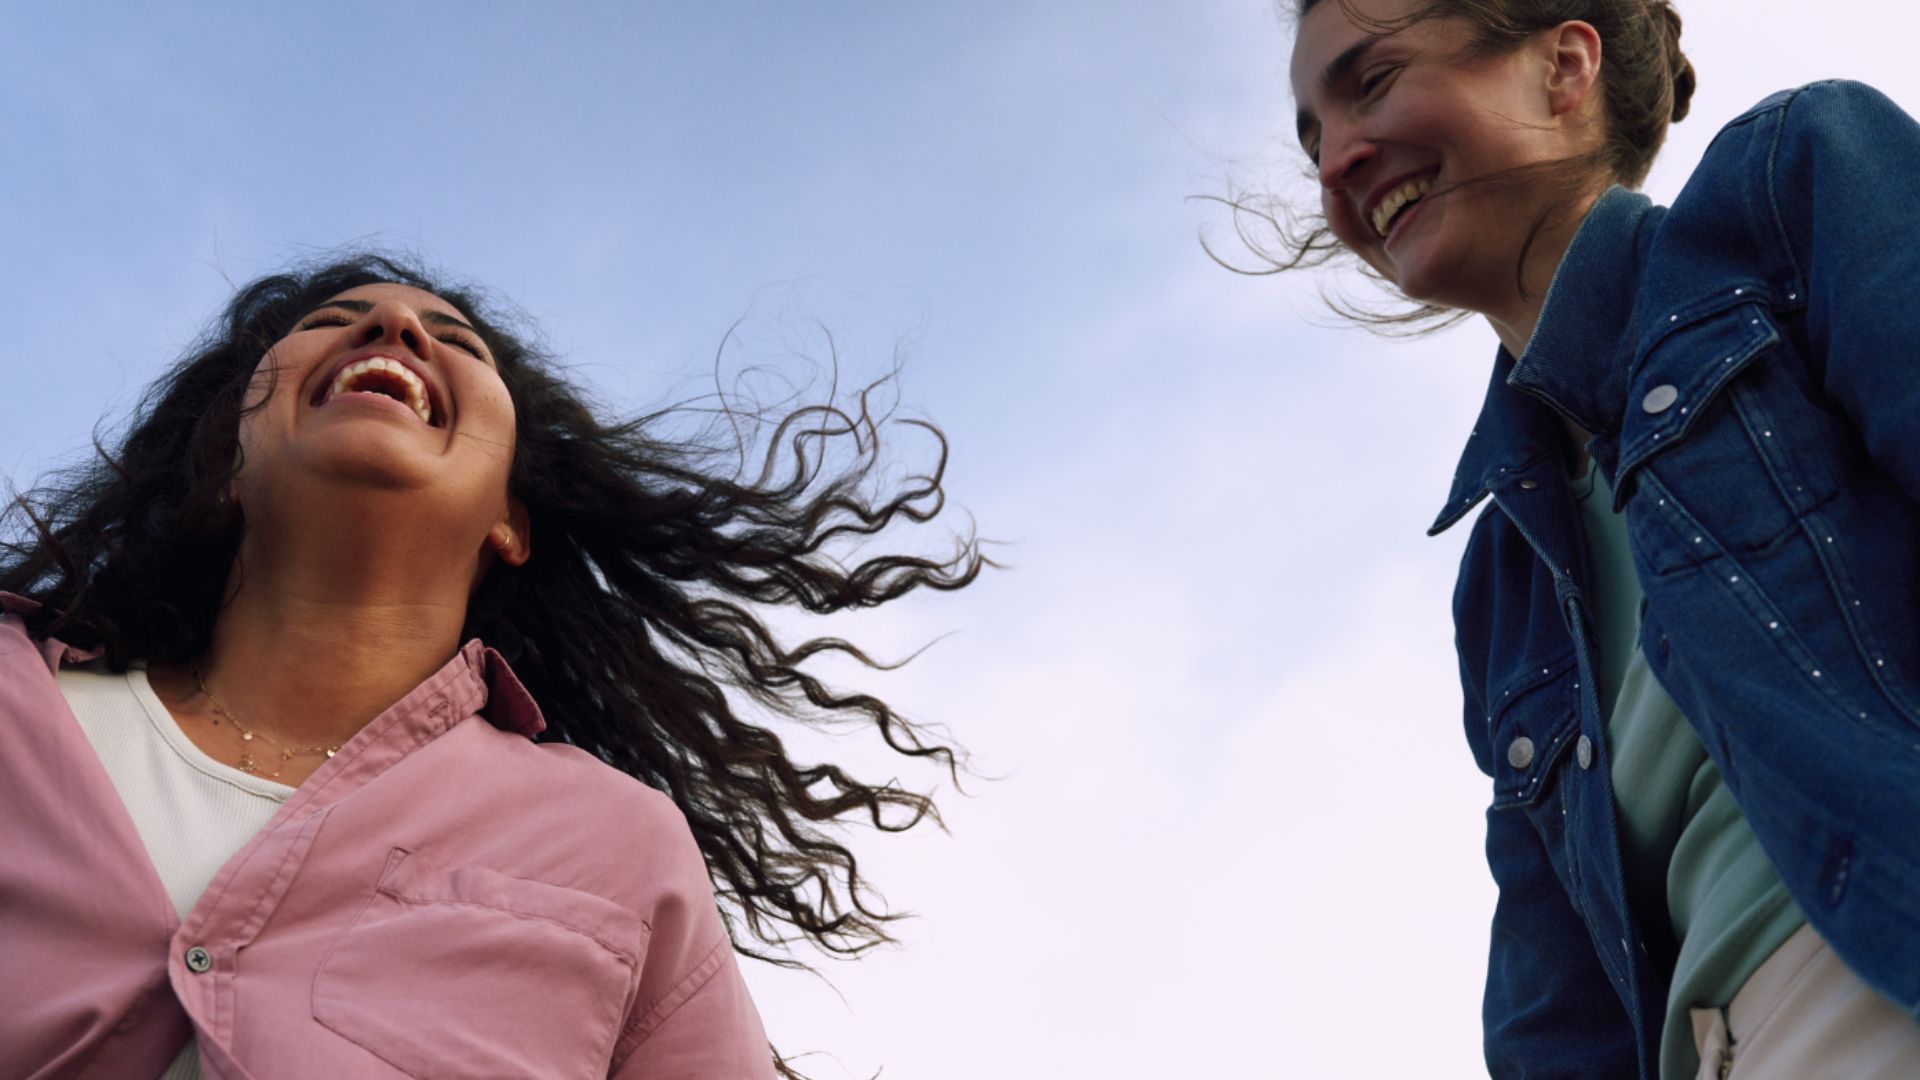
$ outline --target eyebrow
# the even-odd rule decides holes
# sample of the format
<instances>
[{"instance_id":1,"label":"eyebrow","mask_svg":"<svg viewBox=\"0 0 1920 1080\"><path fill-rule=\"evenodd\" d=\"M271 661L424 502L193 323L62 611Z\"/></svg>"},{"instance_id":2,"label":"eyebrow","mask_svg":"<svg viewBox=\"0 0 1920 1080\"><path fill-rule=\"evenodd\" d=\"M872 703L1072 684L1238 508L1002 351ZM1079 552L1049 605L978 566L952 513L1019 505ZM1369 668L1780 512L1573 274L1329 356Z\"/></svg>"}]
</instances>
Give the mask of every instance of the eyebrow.
<instances>
[{"instance_id":1,"label":"eyebrow","mask_svg":"<svg viewBox=\"0 0 1920 1080\"><path fill-rule=\"evenodd\" d=\"M477 329L470 324L456 317L434 310L425 310L417 313L423 322L456 327L477 334ZM333 299L316 306L310 313L332 307L343 308L356 314L366 314L374 308L371 302L349 299Z\"/></svg>"},{"instance_id":2,"label":"eyebrow","mask_svg":"<svg viewBox=\"0 0 1920 1080\"><path fill-rule=\"evenodd\" d=\"M1320 83L1323 88L1330 88L1338 83L1363 61L1370 50L1389 35L1369 34L1337 55L1327 66L1321 76ZM1306 108L1297 111L1296 122L1297 139L1304 145L1307 132L1315 125L1315 120Z\"/></svg>"}]
</instances>

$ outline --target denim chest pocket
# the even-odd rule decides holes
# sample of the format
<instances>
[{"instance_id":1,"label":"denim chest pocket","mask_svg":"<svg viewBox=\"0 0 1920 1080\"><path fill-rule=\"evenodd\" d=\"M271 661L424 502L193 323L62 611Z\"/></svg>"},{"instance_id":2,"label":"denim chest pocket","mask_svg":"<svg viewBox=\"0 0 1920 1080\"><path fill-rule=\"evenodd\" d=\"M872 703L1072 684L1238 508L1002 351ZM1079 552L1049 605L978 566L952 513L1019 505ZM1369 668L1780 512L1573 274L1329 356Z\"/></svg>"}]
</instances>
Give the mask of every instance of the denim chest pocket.
<instances>
[{"instance_id":1,"label":"denim chest pocket","mask_svg":"<svg viewBox=\"0 0 1920 1080\"><path fill-rule=\"evenodd\" d=\"M1793 442L1817 436L1782 407L1799 394L1781 393L1789 379L1778 359L1783 347L1780 330L1762 303L1745 303L1679 324L1647 350L1635 365L1622 422L1617 487L1629 493L1628 511L1634 551L1643 571L1657 576L1690 570L1726 555L1738 557L1770 550L1792 538L1801 512L1832 494L1833 486L1820 477L1792 475Z\"/></svg>"},{"instance_id":2,"label":"denim chest pocket","mask_svg":"<svg viewBox=\"0 0 1920 1080\"><path fill-rule=\"evenodd\" d=\"M397 1074L415 1078L548 1077L604 1077L644 959L649 927L639 915L596 895L478 867L441 867L399 847L392 849L373 894L322 961L313 981L312 1012L316 1021L387 1063Z\"/></svg>"},{"instance_id":3,"label":"denim chest pocket","mask_svg":"<svg viewBox=\"0 0 1920 1080\"><path fill-rule=\"evenodd\" d=\"M1498 705L1489 720L1490 743L1494 760L1494 810L1529 805L1538 802L1551 787L1554 770L1573 743L1578 728L1577 699L1570 672L1574 662L1570 659L1519 675L1499 692Z\"/></svg>"}]
</instances>

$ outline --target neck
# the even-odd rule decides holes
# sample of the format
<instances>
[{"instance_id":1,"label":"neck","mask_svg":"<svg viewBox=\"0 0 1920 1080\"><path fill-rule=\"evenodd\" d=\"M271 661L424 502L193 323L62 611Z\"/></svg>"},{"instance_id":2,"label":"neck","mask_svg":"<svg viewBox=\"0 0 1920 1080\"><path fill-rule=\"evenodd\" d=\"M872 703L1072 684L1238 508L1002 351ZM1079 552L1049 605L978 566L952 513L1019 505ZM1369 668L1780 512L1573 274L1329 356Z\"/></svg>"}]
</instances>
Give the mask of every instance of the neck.
<instances>
[{"instance_id":1,"label":"neck","mask_svg":"<svg viewBox=\"0 0 1920 1080\"><path fill-rule=\"evenodd\" d=\"M476 552L446 551L445 529L438 537L415 521L380 520L379 507L330 507L294 528L249 527L230 575L227 600L215 622L210 647L197 666L205 681L246 725L293 744L328 745L343 742L445 664L458 649L470 588L478 571Z\"/></svg>"},{"instance_id":2,"label":"neck","mask_svg":"<svg viewBox=\"0 0 1920 1080\"><path fill-rule=\"evenodd\" d=\"M1559 208L1553 208L1529 247L1519 278L1506 302L1484 310L1483 314L1508 352L1516 358L1523 356L1539 320L1554 276L1581 223L1600 195L1597 191L1583 194Z\"/></svg>"}]
</instances>

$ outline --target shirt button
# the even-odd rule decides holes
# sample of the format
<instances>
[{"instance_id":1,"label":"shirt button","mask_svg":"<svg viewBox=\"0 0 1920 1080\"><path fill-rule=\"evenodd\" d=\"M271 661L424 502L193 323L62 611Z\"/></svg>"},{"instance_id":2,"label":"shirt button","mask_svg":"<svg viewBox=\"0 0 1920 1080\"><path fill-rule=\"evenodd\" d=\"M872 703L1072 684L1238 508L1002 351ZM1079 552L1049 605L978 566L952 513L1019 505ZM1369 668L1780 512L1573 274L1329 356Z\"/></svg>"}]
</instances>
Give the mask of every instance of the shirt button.
<instances>
[{"instance_id":1,"label":"shirt button","mask_svg":"<svg viewBox=\"0 0 1920 1080\"><path fill-rule=\"evenodd\" d=\"M1536 490L1539 486L1539 481L1532 479L1523 479L1519 484L1520 489L1529 491Z\"/></svg>"},{"instance_id":2,"label":"shirt button","mask_svg":"<svg viewBox=\"0 0 1920 1080\"><path fill-rule=\"evenodd\" d=\"M1534 754L1534 747L1531 739L1523 735L1514 739L1509 747L1507 758L1511 766L1517 769L1525 769L1531 764Z\"/></svg>"},{"instance_id":3,"label":"shirt button","mask_svg":"<svg viewBox=\"0 0 1920 1080\"><path fill-rule=\"evenodd\" d=\"M1649 414L1660 414L1677 402L1679 395L1676 387L1670 384L1663 384L1654 388L1645 395L1642 404L1643 411Z\"/></svg>"},{"instance_id":4,"label":"shirt button","mask_svg":"<svg viewBox=\"0 0 1920 1080\"><path fill-rule=\"evenodd\" d=\"M1593 751L1591 740L1588 736L1583 734L1579 738L1576 745L1576 757L1580 768L1587 769L1591 767Z\"/></svg>"},{"instance_id":5,"label":"shirt button","mask_svg":"<svg viewBox=\"0 0 1920 1080\"><path fill-rule=\"evenodd\" d=\"M207 972L212 967L212 958L208 951L201 947L196 946L188 949L185 954L185 962L188 969L195 974Z\"/></svg>"}]
</instances>

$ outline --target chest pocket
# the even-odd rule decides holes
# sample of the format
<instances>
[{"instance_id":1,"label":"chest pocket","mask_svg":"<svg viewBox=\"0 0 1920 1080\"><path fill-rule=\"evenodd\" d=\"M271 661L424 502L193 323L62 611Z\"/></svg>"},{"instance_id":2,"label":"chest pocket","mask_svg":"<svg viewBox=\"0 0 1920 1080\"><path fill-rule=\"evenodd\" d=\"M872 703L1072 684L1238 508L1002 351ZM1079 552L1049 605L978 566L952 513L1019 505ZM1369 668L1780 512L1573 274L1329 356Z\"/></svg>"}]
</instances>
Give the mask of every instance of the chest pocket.
<instances>
[{"instance_id":1,"label":"chest pocket","mask_svg":"<svg viewBox=\"0 0 1920 1080\"><path fill-rule=\"evenodd\" d=\"M1796 524L1794 508L1770 459L1781 460L1788 442L1802 435L1801 426L1770 414L1766 384L1786 378L1770 360L1783 338L1763 303L1743 303L1681 324L1652 345L1635 364L1622 422L1618 489L1630 493L1629 513L1635 550L1644 572L1662 575L1696 567L1725 555L1739 556L1766 550L1788 539ZM1800 502L1812 498L1802 486Z\"/></svg>"},{"instance_id":2,"label":"chest pocket","mask_svg":"<svg viewBox=\"0 0 1920 1080\"><path fill-rule=\"evenodd\" d=\"M544 1077L604 1077L644 957L648 928L640 916L596 895L477 867L441 868L402 848L393 848L373 895L322 962L312 987L314 1020L384 1061L400 1075L417 1078Z\"/></svg>"},{"instance_id":3,"label":"chest pocket","mask_svg":"<svg viewBox=\"0 0 1920 1080\"><path fill-rule=\"evenodd\" d=\"M1535 804L1550 787L1554 768L1570 746L1577 732L1577 701L1569 671L1573 663L1570 658L1556 665L1530 670L1501 692L1500 704L1490 720L1491 747L1494 760L1494 809Z\"/></svg>"}]
</instances>

